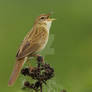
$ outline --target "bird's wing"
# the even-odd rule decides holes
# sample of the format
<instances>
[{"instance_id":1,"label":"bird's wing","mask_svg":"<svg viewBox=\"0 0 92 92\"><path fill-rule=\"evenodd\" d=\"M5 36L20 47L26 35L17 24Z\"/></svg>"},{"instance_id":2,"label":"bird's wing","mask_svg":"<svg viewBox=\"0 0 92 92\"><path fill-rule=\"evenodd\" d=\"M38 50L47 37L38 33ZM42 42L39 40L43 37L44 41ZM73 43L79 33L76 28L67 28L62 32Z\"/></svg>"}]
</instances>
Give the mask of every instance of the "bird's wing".
<instances>
[{"instance_id":1,"label":"bird's wing","mask_svg":"<svg viewBox=\"0 0 92 92\"><path fill-rule=\"evenodd\" d=\"M29 32L21 45L17 53L16 58L19 59L20 59L29 55L38 51L38 50L41 46L41 43L40 43L43 39L43 35L44 33L43 33L45 29L43 27L42 30L40 30L37 28L35 29L34 29L30 32ZM41 33L41 31L42 31L42 32ZM45 33L45 34L46 34L47 33Z\"/></svg>"},{"instance_id":2,"label":"bird's wing","mask_svg":"<svg viewBox=\"0 0 92 92\"><path fill-rule=\"evenodd\" d=\"M20 59L29 55L33 53L38 50L38 49L40 46L40 45L36 43L37 44L35 44L28 46L26 47L28 48L26 48L20 52L20 48L16 56L17 59ZM25 45L26 45L26 44L25 43Z\"/></svg>"}]
</instances>

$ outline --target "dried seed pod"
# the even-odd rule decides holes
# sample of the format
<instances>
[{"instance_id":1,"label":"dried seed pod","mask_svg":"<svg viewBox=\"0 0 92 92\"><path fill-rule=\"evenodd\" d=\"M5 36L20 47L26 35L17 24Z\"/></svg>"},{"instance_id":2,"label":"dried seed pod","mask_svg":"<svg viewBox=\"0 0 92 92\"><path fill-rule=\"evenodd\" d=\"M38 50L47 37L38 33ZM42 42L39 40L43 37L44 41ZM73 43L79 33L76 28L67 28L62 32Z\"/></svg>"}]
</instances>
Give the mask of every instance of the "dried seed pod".
<instances>
[{"instance_id":1,"label":"dried seed pod","mask_svg":"<svg viewBox=\"0 0 92 92\"><path fill-rule=\"evenodd\" d=\"M30 85L30 84L27 80L25 83L24 81L24 86L27 87L31 86Z\"/></svg>"},{"instance_id":2,"label":"dried seed pod","mask_svg":"<svg viewBox=\"0 0 92 92\"><path fill-rule=\"evenodd\" d=\"M25 77L25 75L30 77L34 80L36 80L35 83L30 84L27 80L24 84L25 87L35 90L37 92L38 92L39 88L42 90L42 85L43 83L46 84L47 80L51 79L54 75L54 70L50 65L50 64L45 63L41 62L43 61L43 57L41 56L40 55L37 59L38 63L37 61L37 67L32 67L31 72L30 70L30 66L29 68L25 68L21 70L21 72Z\"/></svg>"},{"instance_id":3,"label":"dried seed pod","mask_svg":"<svg viewBox=\"0 0 92 92\"><path fill-rule=\"evenodd\" d=\"M29 75L29 69L27 68L23 69L22 68L21 72L24 76L27 75Z\"/></svg>"},{"instance_id":4,"label":"dried seed pod","mask_svg":"<svg viewBox=\"0 0 92 92\"><path fill-rule=\"evenodd\" d=\"M67 92L64 88L61 92Z\"/></svg>"}]
</instances>

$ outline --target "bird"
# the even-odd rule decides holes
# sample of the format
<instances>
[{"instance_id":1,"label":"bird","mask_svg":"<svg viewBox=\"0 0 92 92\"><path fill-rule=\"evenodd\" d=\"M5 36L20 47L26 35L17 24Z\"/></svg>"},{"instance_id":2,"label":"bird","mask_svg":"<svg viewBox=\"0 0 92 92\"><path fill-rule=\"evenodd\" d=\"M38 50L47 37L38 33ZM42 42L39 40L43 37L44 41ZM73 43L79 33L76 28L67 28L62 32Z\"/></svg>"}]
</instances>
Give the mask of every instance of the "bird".
<instances>
[{"instance_id":1,"label":"bird","mask_svg":"<svg viewBox=\"0 0 92 92\"><path fill-rule=\"evenodd\" d=\"M10 77L8 84L8 86L12 86L15 82L17 79L24 64L30 57L34 57L34 56L38 55L38 53L44 49L48 41L50 28L53 20L55 20L54 18L50 18L51 14L41 14L41 15L37 17L34 23L32 28L27 34L21 44L17 52L16 57L16 62L14 66L13 71Z\"/></svg>"}]
</instances>

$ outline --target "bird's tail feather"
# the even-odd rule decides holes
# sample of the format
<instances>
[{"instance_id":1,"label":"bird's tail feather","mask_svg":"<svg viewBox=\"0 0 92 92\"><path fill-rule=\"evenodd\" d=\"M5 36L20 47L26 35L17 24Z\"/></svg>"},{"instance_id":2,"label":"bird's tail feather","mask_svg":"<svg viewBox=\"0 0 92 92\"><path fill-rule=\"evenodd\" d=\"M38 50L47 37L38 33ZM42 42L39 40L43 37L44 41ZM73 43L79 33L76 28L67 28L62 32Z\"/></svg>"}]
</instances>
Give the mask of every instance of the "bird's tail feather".
<instances>
[{"instance_id":1,"label":"bird's tail feather","mask_svg":"<svg viewBox=\"0 0 92 92\"><path fill-rule=\"evenodd\" d=\"M8 83L9 86L12 86L16 80L20 72L23 65L25 61L25 58L21 58L23 59L17 60L12 73L10 79Z\"/></svg>"}]
</instances>

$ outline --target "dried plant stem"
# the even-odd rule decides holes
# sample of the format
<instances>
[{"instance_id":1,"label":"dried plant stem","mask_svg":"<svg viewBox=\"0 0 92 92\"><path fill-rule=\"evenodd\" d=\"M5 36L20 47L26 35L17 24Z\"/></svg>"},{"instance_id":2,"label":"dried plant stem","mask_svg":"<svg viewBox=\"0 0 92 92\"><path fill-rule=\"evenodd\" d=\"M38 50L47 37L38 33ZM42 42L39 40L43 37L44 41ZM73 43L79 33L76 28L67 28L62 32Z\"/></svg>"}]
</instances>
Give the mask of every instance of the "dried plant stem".
<instances>
[{"instance_id":1,"label":"dried plant stem","mask_svg":"<svg viewBox=\"0 0 92 92\"><path fill-rule=\"evenodd\" d=\"M40 88L40 92L42 92L42 84L41 82Z\"/></svg>"}]
</instances>

